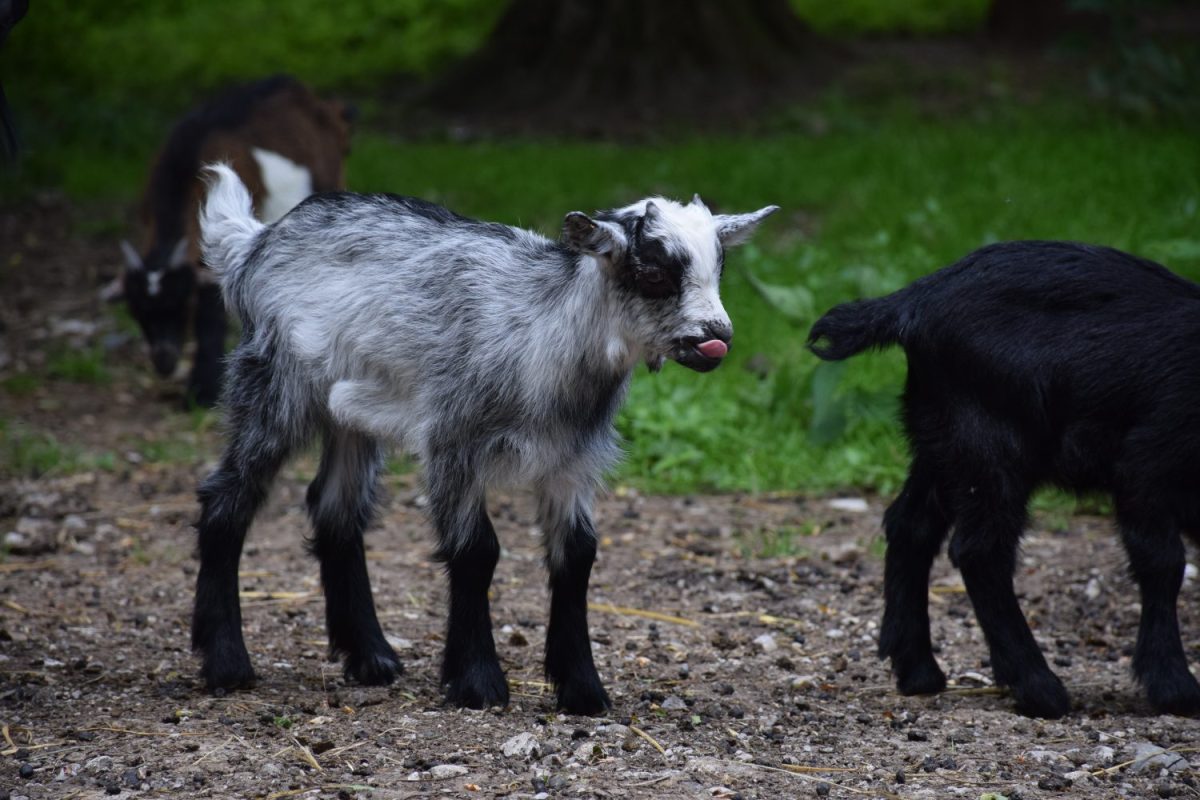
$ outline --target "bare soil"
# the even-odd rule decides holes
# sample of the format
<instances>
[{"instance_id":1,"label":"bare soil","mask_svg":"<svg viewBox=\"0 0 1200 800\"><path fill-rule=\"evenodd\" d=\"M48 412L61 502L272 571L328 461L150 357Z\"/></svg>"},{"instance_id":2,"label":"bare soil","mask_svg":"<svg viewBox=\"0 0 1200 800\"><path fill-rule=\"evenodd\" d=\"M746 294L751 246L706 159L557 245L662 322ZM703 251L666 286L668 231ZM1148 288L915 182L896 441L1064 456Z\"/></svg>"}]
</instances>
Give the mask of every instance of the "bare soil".
<instances>
[{"instance_id":1,"label":"bare soil","mask_svg":"<svg viewBox=\"0 0 1200 800\"><path fill-rule=\"evenodd\" d=\"M19 392L0 387L0 416L85 455L37 477L0 477L0 536L10 533L0 565L0 797L424 797L986 797L1200 797L1200 722L1152 715L1129 674L1139 605L1107 520L1084 517L1033 524L1017 581L1035 634L1074 696L1072 714L1052 723L1020 717L991 682L984 643L957 575L943 558L935 568L931 594L935 641L953 687L938 697L900 697L874 652L882 604L881 517L887 498L867 498L863 510L839 508L828 498L785 496L650 497L618 487L598 504L601 554L591 588L593 651L615 706L603 719L557 715L540 669L548 599L531 507L525 496L495 496L489 504L505 549L492 591L496 637L514 696L509 708L480 712L444 708L437 679L444 620L444 578L431 550L420 485L412 474L390 475L386 502L368 540L376 601L407 673L389 689L349 686L326 656L318 570L304 551L303 489L315 466L308 457L289 468L252 533L241 572L246 638L260 679L255 689L216 697L201 690L187 639L193 581L194 488L218 451L221 435L207 420L179 412L179 383L152 381L138 343L97 299L98 286L117 269L116 243L50 198L41 207L0 213L0 381L24 373L38 378ZM110 379L91 383L46 376L55 352L103 347ZM1200 664L1200 589L1194 576L1184 589L1180 616L1190 660Z\"/></svg>"}]
</instances>

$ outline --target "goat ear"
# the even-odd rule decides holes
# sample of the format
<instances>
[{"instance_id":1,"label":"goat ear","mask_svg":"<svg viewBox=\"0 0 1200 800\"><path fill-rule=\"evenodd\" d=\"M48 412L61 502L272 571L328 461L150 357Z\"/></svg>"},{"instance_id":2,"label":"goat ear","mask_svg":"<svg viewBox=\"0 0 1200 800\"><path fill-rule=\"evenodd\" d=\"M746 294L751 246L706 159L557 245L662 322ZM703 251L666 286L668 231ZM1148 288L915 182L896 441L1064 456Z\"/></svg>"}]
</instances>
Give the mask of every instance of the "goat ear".
<instances>
[{"instance_id":1,"label":"goat ear","mask_svg":"<svg viewBox=\"0 0 1200 800\"><path fill-rule=\"evenodd\" d=\"M690 205L695 206L702 208L708 208L704 202L699 194L695 193L691 201Z\"/></svg>"},{"instance_id":2,"label":"goat ear","mask_svg":"<svg viewBox=\"0 0 1200 800\"><path fill-rule=\"evenodd\" d=\"M144 264L139 254L132 244L127 240L122 239L120 243L120 246L127 268L132 271L137 271L144 268Z\"/></svg>"},{"instance_id":3,"label":"goat ear","mask_svg":"<svg viewBox=\"0 0 1200 800\"><path fill-rule=\"evenodd\" d=\"M104 303L114 304L124 300L124 282L121 276L117 276L111 280L100 289L99 293L99 297Z\"/></svg>"},{"instance_id":4,"label":"goat ear","mask_svg":"<svg viewBox=\"0 0 1200 800\"><path fill-rule=\"evenodd\" d=\"M624 251L626 243L625 235L619 227L606 222L594 220L581 212L570 212L565 216L562 231L562 240L565 245L577 252L614 258Z\"/></svg>"},{"instance_id":5,"label":"goat ear","mask_svg":"<svg viewBox=\"0 0 1200 800\"><path fill-rule=\"evenodd\" d=\"M778 210L779 206L772 205L750 213L727 215L718 215L714 217L717 228L717 236L723 246L735 246L746 242L753 234L763 220Z\"/></svg>"},{"instance_id":6,"label":"goat ear","mask_svg":"<svg viewBox=\"0 0 1200 800\"><path fill-rule=\"evenodd\" d=\"M644 217L647 222L653 222L661 219L662 214L657 204L652 201L648 201L645 206Z\"/></svg>"},{"instance_id":7,"label":"goat ear","mask_svg":"<svg viewBox=\"0 0 1200 800\"><path fill-rule=\"evenodd\" d=\"M188 240L185 238L179 240L173 249L170 257L168 261L168 269L177 269L186 266L188 262Z\"/></svg>"}]
</instances>

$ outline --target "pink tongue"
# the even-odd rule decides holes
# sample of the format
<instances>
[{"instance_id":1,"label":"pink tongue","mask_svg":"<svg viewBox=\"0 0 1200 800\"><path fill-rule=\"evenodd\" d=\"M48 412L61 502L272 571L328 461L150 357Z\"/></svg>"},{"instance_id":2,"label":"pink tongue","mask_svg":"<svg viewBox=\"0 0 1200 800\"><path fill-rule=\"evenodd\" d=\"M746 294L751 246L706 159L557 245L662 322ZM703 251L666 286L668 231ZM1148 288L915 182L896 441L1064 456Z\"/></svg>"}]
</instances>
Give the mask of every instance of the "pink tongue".
<instances>
[{"instance_id":1,"label":"pink tongue","mask_svg":"<svg viewBox=\"0 0 1200 800\"><path fill-rule=\"evenodd\" d=\"M723 358L728 351L727 345L722 341L714 339L696 345L696 349L706 357L716 359Z\"/></svg>"}]
</instances>

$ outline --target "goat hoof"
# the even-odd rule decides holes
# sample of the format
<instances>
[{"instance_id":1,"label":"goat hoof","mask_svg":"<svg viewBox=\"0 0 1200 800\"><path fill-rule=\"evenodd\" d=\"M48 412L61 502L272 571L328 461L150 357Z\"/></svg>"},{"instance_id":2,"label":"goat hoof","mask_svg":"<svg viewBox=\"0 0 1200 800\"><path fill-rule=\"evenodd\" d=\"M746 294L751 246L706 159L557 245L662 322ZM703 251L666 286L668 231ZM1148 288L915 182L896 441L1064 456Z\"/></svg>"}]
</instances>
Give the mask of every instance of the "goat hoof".
<instances>
[{"instance_id":1,"label":"goat hoof","mask_svg":"<svg viewBox=\"0 0 1200 800\"><path fill-rule=\"evenodd\" d=\"M396 654L389 647L384 650L371 652L361 656L348 656L344 668L345 679L367 686L379 686L390 685L403 671L403 666Z\"/></svg>"},{"instance_id":2,"label":"goat hoof","mask_svg":"<svg viewBox=\"0 0 1200 800\"><path fill-rule=\"evenodd\" d=\"M903 696L937 694L944 690L946 683L945 675L936 662L931 656L930 658L905 666L895 666L898 690Z\"/></svg>"},{"instance_id":3,"label":"goat hoof","mask_svg":"<svg viewBox=\"0 0 1200 800\"><path fill-rule=\"evenodd\" d=\"M1147 694L1150 704L1157 713L1181 716L1200 716L1200 685L1189 673L1172 679L1161 679L1147 685Z\"/></svg>"},{"instance_id":4,"label":"goat hoof","mask_svg":"<svg viewBox=\"0 0 1200 800\"><path fill-rule=\"evenodd\" d=\"M214 692L248 688L254 685L256 677L245 648L219 647L210 648L205 655L201 672L207 689Z\"/></svg>"},{"instance_id":5,"label":"goat hoof","mask_svg":"<svg viewBox=\"0 0 1200 800\"><path fill-rule=\"evenodd\" d=\"M509 692L506 678L498 663L493 662L471 665L464 669L459 676L448 681L445 688L446 702L454 706L475 709L482 709L494 706L507 706L509 701Z\"/></svg>"},{"instance_id":6,"label":"goat hoof","mask_svg":"<svg viewBox=\"0 0 1200 800\"><path fill-rule=\"evenodd\" d=\"M587 716L595 716L603 714L610 710L612 705L603 687L597 678L593 677L590 681L571 682L560 685L557 690L557 709L569 714Z\"/></svg>"},{"instance_id":7,"label":"goat hoof","mask_svg":"<svg viewBox=\"0 0 1200 800\"><path fill-rule=\"evenodd\" d=\"M1016 702L1017 711L1025 716L1049 719L1057 719L1066 715L1070 709L1070 698L1065 688L1059 679L1051 673L1039 673L1011 686Z\"/></svg>"}]
</instances>

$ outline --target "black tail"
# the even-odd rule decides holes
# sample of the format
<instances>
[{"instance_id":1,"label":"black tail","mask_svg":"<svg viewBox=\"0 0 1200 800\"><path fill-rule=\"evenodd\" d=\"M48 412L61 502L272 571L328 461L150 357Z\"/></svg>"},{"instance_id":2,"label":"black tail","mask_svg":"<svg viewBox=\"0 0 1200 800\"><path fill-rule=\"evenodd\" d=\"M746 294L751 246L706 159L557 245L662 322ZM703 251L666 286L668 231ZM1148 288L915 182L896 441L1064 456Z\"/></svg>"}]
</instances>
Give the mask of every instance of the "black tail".
<instances>
[{"instance_id":1,"label":"black tail","mask_svg":"<svg viewBox=\"0 0 1200 800\"><path fill-rule=\"evenodd\" d=\"M903 304L900 298L903 291L882 298L849 302L834 307L815 323L809 334L808 345L814 354L824 360L836 361L848 358L870 348L880 348L902 342L903 323L901 315Z\"/></svg>"}]
</instances>

